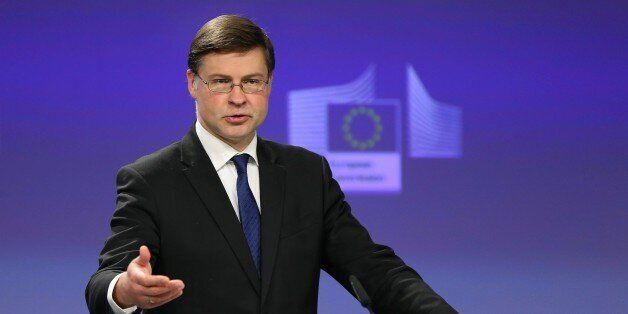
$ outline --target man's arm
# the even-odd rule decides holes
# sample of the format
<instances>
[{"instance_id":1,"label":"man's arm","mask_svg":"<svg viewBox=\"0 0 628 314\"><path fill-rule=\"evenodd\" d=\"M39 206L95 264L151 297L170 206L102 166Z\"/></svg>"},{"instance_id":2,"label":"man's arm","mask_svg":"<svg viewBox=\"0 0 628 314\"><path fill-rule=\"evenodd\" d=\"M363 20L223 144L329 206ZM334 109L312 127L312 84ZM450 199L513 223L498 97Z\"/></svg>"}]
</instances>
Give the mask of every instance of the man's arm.
<instances>
[{"instance_id":1,"label":"man's arm","mask_svg":"<svg viewBox=\"0 0 628 314\"><path fill-rule=\"evenodd\" d=\"M344 196L338 184L332 177L328 162L323 157L323 176L325 211L324 215L325 239L323 261L323 269L352 293L348 279L350 275L355 275L363 285L373 301L373 308L376 313L458 313L429 287L415 271L404 263L389 247L373 243L367 231L356 219L351 213L350 205L344 200Z\"/></svg>"},{"instance_id":2,"label":"man's arm","mask_svg":"<svg viewBox=\"0 0 628 314\"><path fill-rule=\"evenodd\" d=\"M180 295L178 290L183 289L183 283L179 281L174 281L164 276L152 276L152 267L159 253L159 235L157 221L157 207L154 196L148 184L140 174L129 165L119 170L117 177L117 194L116 209L111 220L112 235L106 241L99 260L99 270L91 277L86 289L86 300L90 313L113 313L109 298L122 307L139 305L143 308L150 308L160 305L162 300L168 300L175 295ZM137 295L147 295L154 296L153 303L149 303L149 297L142 298L142 302L138 301ZM141 255L140 247L143 245L147 246ZM119 280L114 283L113 279L119 275ZM121 299L125 299L126 303L117 303Z\"/></svg>"}]
</instances>

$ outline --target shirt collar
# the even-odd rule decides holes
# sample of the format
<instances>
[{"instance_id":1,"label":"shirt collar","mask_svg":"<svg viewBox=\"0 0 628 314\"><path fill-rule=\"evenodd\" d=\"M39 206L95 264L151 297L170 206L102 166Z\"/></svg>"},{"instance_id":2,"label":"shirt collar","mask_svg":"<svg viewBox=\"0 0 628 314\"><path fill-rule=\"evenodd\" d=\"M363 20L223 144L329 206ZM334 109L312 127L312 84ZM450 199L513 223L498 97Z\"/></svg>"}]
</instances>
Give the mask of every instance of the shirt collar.
<instances>
[{"instance_id":1,"label":"shirt collar","mask_svg":"<svg viewBox=\"0 0 628 314\"><path fill-rule=\"evenodd\" d=\"M256 149L257 145L257 133L244 151L240 152L236 150L203 128L198 119L195 124L195 129L198 137L204 149L211 161L214 167L217 171L230 161L233 156L245 153L252 157L248 161L251 161L257 166L257 153Z\"/></svg>"}]
</instances>

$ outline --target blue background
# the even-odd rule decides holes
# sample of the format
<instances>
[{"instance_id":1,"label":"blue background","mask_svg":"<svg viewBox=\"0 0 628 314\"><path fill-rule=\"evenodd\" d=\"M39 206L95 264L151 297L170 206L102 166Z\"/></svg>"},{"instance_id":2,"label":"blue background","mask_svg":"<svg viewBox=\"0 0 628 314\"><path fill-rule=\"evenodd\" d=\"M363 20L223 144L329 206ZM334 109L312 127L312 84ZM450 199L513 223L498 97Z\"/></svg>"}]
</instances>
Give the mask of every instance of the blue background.
<instances>
[{"instance_id":1,"label":"blue background","mask_svg":"<svg viewBox=\"0 0 628 314\"><path fill-rule=\"evenodd\" d=\"M628 3L621 1L484 1L476 3L445 1L409 2L247 2L102 2L0 2L0 209L0 313L85 313L84 287L97 265L97 256L109 232L108 223L114 207L116 169L182 137L194 121L194 108L185 86L186 53L194 33L206 20L223 13L245 14L265 28L276 46L277 63L269 115L259 134L282 143L287 140L287 94L290 90L342 84L355 79L370 64L377 64L377 98L402 98L405 93L405 64L411 63L433 98L463 109L463 156L458 159L404 159L403 192L397 195L349 195L348 200L375 240L391 246L456 308L466 313L561 313L628 312L628 61ZM319 306L320 313L362 313L359 304L325 274L322 279Z\"/></svg>"}]
</instances>

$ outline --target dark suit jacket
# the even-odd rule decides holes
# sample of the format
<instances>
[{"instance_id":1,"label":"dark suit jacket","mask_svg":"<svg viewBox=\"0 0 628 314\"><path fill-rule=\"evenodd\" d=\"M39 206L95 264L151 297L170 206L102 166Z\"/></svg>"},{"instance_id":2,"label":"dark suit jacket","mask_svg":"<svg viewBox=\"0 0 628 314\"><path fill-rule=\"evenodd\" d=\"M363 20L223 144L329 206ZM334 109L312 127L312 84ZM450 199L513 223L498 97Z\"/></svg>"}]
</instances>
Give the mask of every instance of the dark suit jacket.
<instances>
[{"instance_id":1,"label":"dark suit jacket","mask_svg":"<svg viewBox=\"0 0 628 314\"><path fill-rule=\"evenodd\" d=\"M351 293L348 276L354 274L362 283L373 300L374 311L378 313L452 313L456 312L388 247L373 243L366 229L354 218L337 182L333 178L327 162L323 157L301 148L259 139L257 149L260 175L262 251L261 278L257 274L243 231L218 175L192 127L182 141L175 143L120 169L117 176L117 205L111 221L112 234L106 241L99 260L99 269L91 278L86 289L86 302L91 313L107 313L111 311L106 296L108 285L116 275L126 270L127 266L138 254L140 245L147 245L151 252L153 273L183 280L185 287L183 295L171 302L146 312L159 313L316 313L320 269L325 270Z\"/></svg>"}]
</instances>

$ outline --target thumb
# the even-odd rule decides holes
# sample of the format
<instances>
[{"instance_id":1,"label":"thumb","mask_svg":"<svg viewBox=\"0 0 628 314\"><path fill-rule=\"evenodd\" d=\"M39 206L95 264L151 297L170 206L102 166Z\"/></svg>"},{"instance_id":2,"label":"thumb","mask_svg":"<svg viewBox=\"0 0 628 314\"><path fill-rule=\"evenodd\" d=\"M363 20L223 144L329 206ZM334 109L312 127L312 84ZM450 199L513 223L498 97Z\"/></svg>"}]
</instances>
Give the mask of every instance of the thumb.
<instances>
[{"instance_id":1,"label":"thumb","mask_svg":"<svg viewBox=\"0 0 628 314\"><path fill-rule=\"evenodd\" d=\"M144 267L148 265L150 261L151 255L149 249L144 245L143 245L140 247L139 254L140 252L139 256L136 261L139 266L143 266Z\"/></svg>"}]
</instances>

